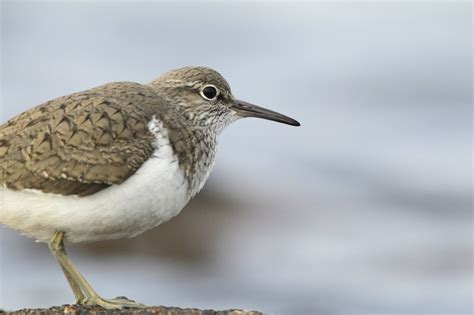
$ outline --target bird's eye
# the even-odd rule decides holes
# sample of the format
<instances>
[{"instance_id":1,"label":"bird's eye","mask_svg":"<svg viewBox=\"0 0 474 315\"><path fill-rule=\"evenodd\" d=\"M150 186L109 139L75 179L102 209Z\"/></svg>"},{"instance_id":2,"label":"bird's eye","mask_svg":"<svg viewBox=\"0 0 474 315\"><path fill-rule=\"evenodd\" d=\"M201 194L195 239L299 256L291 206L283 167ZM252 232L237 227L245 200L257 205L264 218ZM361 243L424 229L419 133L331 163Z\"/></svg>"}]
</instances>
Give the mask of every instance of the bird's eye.
<instances>
[{"instance_id":1,"label":"bird's eye","mask_svg":"<svg viewBox=\"0 0 474 315\"><path fill-rule=\"evenodd\" d=\"M212 85L206 85L201 89L200 93L202 97L208 100L213 100L217 97L218 91L216 87Z\"/></svg>"}]
</instances>

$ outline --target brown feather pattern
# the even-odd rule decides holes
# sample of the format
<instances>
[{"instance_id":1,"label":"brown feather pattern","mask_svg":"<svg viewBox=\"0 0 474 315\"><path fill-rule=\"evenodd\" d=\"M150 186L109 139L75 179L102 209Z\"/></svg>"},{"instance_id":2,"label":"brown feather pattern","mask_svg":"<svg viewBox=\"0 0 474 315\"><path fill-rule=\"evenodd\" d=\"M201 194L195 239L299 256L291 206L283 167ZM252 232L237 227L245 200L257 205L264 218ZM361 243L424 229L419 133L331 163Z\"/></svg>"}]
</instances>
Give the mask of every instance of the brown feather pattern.
<instances>
[{"instance_id":1,"label":"brown feather pattern","mask_svg":"<svg viewBox=\"0 0 474 315\"><path fill-rule=\"evenodd\" d=\"M217 136L221 129L230 122L231 116L227 106L234 101L228 84L222 76L212 69L200 67L188 67L171 71L145 85L129 82L118 82L106 84L92 89L57 98L30 109L0 126L0 185L13 190L34 189L53 194L86 196L96 193L112 185L120 184L136 172L155 150L153 146L154 136L147 128L153 116L161 122L180 167L187 181L190 194L194 195L202 185L202 176L210 170L215 156ZM203 100L199 93L201 87L206 84L213 84L220 90L219 99L214 103Z\"/></svg>"},{"instance_id":2,"label":"brown feather pattern","mask_svg":"<svg viewBox=\"0 0 474 315\"><path fill-rule=\"evenodd\" d=\"M58 98L31 109L17 116L0 126L0 185L15 190L34 189L57 194L86 196L97 192L113 184L120 184L135 172L152 153L153 135L148 131L147 124L156 109L160 107L160 102L153 90L147 86L134 83L120 82L108 84L89 90Z\"/></svg>"}]
</instances>

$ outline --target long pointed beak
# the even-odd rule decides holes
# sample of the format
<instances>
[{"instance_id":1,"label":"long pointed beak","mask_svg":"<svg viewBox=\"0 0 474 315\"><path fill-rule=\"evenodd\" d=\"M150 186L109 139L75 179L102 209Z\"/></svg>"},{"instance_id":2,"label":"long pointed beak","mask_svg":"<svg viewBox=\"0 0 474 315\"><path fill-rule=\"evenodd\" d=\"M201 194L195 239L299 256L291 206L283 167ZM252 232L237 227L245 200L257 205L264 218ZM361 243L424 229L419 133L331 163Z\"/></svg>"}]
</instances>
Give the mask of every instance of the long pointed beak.
<instances>
[{"instance_id":1,"label":"long pointed beak","mask_svg":"<svg viewBox=\"0 0 474 315\"><path fill-rule=\"evenodd\" d=\"M265 119L274 121L294 126L300 126L299 122L287 116L281 114L262 107L257 106L241 100L236 100L234 105L230 107L236 112L238 116L245 117L253 117Z\"/></svg>"}]
</instances>

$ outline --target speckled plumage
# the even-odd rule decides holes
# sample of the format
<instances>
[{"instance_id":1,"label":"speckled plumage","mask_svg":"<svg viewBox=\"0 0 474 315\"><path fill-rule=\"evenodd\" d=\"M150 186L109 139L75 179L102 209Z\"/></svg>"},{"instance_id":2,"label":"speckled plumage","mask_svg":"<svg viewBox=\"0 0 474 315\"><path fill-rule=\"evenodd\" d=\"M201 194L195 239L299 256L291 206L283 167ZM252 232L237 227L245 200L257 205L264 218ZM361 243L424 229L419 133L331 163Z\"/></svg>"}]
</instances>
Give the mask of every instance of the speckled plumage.
<instances>
[{"instance_id":1,"label":"speckled plumage","mask_svg":"<svg viewBox=\"0 0 474 315\"><path fill-rule=\"evenodd\" d=\"M151 143L154 137L147 131L147 123L151 118L154 106L160 107L160 101L149 87L133 83L112 83L89 90L58 98L43 104L17 116L0 127L0 183L13 190L20 190L28 188L50 193L68 195L72 194L83 195L90 195L113 184L120 184L136 171L150 155L153 150ZM143 106L135 106L139 101Z\"/></svg>"},{"instance_id":2,"label":"speckled plumage","mask_svg":"<svg viewBox=\"0 0 474 315\"><path fill-rule=\"evenodd\" d=\"M149 85L127 82L110 83L96 88L58 98L31 109L19 115L0 126L0 184L10 189L19 190L28 188L56 194L85 196L95 193L112 185L120 184L132 175L151 155L153 137L147 129L147 124L154 115L163 122L169 133L170 141L190 184L190 189L197 191L196 187L200 185L193 176L196 171L206 172L211 165L214 158L217 133L209 128L200 128L201 120L197 120L189 114L189 109L196 110L181 89L176 87L184 83L176 78L183 74L178 71L169 77L164 76L155 80ZM196 72L194 68L182 70L190 73L193 81L186 81L187 85L198 80L201 73L201 80L208 80L217 86L225 86L228 90L228 85L220 75L211 70ZM191 121L196 122L197 128L188 128Z\"/></svg>"}]
</instances>

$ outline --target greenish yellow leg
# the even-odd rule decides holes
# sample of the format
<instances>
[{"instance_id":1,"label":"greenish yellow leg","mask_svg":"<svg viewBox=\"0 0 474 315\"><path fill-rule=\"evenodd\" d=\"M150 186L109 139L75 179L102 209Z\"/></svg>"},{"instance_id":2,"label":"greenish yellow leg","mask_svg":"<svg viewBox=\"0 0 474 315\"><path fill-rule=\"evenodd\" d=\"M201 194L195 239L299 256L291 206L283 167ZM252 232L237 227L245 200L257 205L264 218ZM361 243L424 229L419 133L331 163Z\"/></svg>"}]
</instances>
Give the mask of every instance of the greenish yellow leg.
<instances>
[{"instance_id":1,"label":"greenish yellow leg","mask_svg":"<svg viewBox=\"0 0 474 315\"><path fill-rule=\"evenodd\" d=\"M61 235L59 234L53 236L48 244L50 250L57 260L70 286L74 294L75 298L77 304L81 304L86 298L79 285L67 270L61 263L57 257L56 253L61 250L64 251L64 246L62 241L63 233Z\"/></svg>"},{"instance_id":2,"label":"greenish yellow leg","mask_svg":"<svg viewBox=\"0 0 474 315\"><path fill-rule=\"evenodd\" d=\"M125 298L109 299L104 299L100 297L81 274L77 270L68 257L63 242L64 236L64 232L55 232L49 243L49 248L61 266L69 282L79 304L98 305L108 309L120 309L125 307L132 308L143 308L147 307L146 305L134 302Z\"/></svg>"},{"instance_id":3,"label":"greenish yellow leg","mask_svg":"<svg viewBox=\"0 0 474 315\"><path fill-rule=\"evenodd\" d=\"M74 294L75 298L75 304L82 304L85 300L86 298L80 287L62 265L60 265L67 280Z\"/></svg>"}]
</instances>

